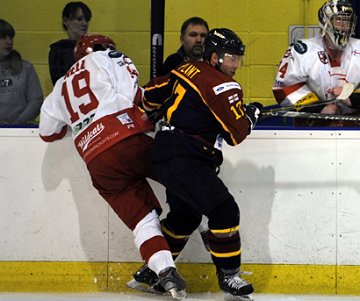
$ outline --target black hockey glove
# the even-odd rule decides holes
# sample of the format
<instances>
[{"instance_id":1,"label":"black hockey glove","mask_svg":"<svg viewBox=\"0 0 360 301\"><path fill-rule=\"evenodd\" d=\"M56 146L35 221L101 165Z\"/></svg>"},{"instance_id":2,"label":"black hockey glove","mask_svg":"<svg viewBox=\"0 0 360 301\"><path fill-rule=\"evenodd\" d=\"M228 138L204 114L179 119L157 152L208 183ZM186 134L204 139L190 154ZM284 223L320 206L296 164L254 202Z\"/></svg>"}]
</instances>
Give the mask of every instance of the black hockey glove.
<instances>
[{"instance_id":1,"label":"black hockey glove","mask_svg":"<svg viewBox=\"0 0 360 301\"><path fill-rule=\"evenodd\" d=\"M257 121L261 116L261 111L263 107L262 103L254 102L246 105L245 106L245 112L249 121L250 126L249 131L249 135L251 131L255 126Z\"/></svg>"},{"instance_id":2,"label":"black hockey glove","mask_svg":"<svg viewBox=\"0 0 360 301\"><path fill-rule=\"evenodd\" d=\"M150 112L148 112L146 111L147 114L152 123L155 124L162 118L162 112L159 110L154 110Z\"/></svg>"}]
</instances>

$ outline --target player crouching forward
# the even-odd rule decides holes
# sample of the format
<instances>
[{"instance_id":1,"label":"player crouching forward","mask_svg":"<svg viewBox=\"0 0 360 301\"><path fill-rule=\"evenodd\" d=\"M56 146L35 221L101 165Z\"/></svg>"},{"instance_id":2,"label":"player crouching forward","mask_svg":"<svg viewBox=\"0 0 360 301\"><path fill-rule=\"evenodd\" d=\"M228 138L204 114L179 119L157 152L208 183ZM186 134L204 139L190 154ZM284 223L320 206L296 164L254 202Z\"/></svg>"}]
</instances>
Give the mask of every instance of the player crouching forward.
<instances>
[{"instance_id":1,"label":"player crouching forward","mask_svg":"<svg viewBox=\"0 0 360 301\"><path fill-rule=\"evenodd\" d=\"M154 140L145 134L154 128L146 114L135 105L142 95L142 89L138 87L138 71L130 58L115 50L115 44L110 38L100 35L85 35L80 38L75 49L75 56L78 61L70 69L64 77L59 79L50 95L46 98L41 109L39 132L41 138L48 143L64 137L68 126L72 129L72 135L76 148L86 164L94 186L119 217L133 233L135 243L143 259L158 276L160 285L176 299L186 298L186 284L177 271L167 243L162 234L158 215L161 211L161 207L146 178L153 178L150 154Z\"/></svg>"}]
</instances>

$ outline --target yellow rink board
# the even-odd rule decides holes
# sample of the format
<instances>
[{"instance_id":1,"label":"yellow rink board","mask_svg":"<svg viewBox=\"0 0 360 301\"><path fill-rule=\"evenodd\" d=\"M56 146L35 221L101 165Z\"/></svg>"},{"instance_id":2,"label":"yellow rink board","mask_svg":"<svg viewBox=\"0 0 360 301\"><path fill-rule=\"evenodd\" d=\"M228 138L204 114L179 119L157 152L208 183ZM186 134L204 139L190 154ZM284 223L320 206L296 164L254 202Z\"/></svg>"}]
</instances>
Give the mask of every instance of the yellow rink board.
<instances>
[{"instance_id":1,"label":"yellow rink board","mask_svg":"<svg viewBox=\"0 0 360 301\"><path fill-rule=\"evenodd\" d=\"M0 291L5 292L130 292L125 283L130 280L133 273L140 267L142 263L88 262L40 262L0 262ZM360 274L360 267L356 266L303 265L293 265L243 264L242 269L253 274L242 276L253 284L257 293L304 294L337 294L360 295L360 288L358 281ZM187 280L189 287L187 291L191 293L204 292L218 292L218 286L214 266L210 264L188 263L177 263L181 275Z\"/></svg>"}]
</instances>

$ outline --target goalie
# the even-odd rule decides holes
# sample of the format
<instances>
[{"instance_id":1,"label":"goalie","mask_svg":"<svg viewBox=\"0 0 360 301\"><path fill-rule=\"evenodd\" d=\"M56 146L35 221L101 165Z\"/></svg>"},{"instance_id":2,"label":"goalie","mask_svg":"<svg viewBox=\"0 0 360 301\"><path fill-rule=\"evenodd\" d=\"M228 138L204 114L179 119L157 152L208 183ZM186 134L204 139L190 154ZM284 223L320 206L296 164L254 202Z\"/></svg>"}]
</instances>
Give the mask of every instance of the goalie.
<instances>
[{"instance_id":1,"label":"goalie","mask_svg":"<svg viewBox=\"0 0 360 301\"><path fill-rule=\"evenodd\" d=\"M296 41L288 48L280 64L273 87L273 93L277 102L282 106L297 105L304 105L319 101L327 101L336 99L341 93L346 83L354 83L356 88L347 99L334 103L306 108L307 111L323 114L354 114L360 107L360 91L359 87L360 79L360 40L352 38L356 24L357 17L350 2L346 0L332 0L324 3L318 12L319 24L321 28L321 34L312 38Z\"/></svg>"}]
</instances>

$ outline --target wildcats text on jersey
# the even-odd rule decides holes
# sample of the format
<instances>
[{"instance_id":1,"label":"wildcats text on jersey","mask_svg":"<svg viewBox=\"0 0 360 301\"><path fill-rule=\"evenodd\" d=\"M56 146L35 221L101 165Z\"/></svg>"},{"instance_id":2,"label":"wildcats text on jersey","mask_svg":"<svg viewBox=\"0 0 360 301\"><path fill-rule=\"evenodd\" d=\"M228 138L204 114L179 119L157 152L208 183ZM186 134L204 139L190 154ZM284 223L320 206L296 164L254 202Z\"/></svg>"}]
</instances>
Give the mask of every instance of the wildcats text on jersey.
<instances>
[{"instance_id":1,"label":"wildcats text on jersey","mask_svg":"<svg viewBox=\"0 0 360 301\"><path fill-rule=\"evenodd\" d=\"M85 151L87 148L90 142L94 139L99 135L101 134L101 133L104 129L105 128L103 124L101 122L99 123L95 123L95 127L94 127L84 135L83 135L78 143L78 147L82 149L82 151Z\"/></svg>"}]
</instances>

